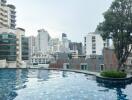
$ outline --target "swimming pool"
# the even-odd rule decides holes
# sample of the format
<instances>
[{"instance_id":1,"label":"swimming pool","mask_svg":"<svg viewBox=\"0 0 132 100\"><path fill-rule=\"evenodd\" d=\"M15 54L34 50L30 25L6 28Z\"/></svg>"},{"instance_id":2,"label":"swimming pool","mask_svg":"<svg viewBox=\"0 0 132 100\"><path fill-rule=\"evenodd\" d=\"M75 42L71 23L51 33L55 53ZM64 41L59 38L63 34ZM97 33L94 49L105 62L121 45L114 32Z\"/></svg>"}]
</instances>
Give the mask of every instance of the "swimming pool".
<instances>
[{"instance_id":1,"label":"swimming pool","mask_svg":"<svg viewBox=\"0 0 132 100\"><path fill-rule=\"evenodd\" d=\"M106 87L101 84L97 82L95 76L79 73L65 71L49 70L29 69L0 69L0 100L132 100L132 84L129 84L125 87L112 87L111 89L111 86Z\"/></svg>"}]
</instances>

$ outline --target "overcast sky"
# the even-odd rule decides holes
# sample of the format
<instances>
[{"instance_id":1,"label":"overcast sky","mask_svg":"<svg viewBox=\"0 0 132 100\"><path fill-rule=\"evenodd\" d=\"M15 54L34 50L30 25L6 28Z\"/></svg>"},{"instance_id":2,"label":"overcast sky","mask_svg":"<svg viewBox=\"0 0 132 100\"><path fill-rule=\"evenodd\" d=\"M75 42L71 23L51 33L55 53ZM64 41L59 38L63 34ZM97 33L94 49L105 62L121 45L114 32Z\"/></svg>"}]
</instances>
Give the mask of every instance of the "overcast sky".
<instances>
[{"instance_id":1,"label":"overcast sky","mask_svg":"<svg viewBox=\"0 0 132 100\"><path fill-rule=\"evenodd\" d=\"M35 35L33 36L37 35L37 30L43 28L48 31L52 38L53 37L61 37L61 33L67 33L69 39L76 42L83 42L83 36L90 32L94 32L98 23L103 21L103 17L102 13L103 13L108 9L111 4L113 0L7 0L7 3L13 4L16 6L17 16L17 27L21 27L26 29L26 36Z\"/></svg>"}]
</instances>

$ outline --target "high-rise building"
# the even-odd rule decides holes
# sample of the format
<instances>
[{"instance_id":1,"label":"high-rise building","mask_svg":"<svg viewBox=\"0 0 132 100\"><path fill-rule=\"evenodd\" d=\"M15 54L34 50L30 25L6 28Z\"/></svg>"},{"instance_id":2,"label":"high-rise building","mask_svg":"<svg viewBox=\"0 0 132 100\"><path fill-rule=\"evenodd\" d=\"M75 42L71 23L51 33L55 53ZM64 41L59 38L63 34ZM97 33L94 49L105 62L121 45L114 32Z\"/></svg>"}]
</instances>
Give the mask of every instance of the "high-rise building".
<instances>
[{"instance_id":1,"label":"high-rise building","mask_svg":"<svg viewBox=\"0 0 132 100\"><path fill-rule=\"evenodd\" d=\"M46 53L48 51L49 47L49 43L50 37L49 33L45 30L44 29L40 29L39 31L38 29L37 41L36 39L37 45L37 51L39 52Z\"/></svg>"},{"instance_id":2,"label":"high-rise building","mask_svg":"<svg viewBox=\"0 0 132 100\"><path fill-rule=\"evenodd\" d=\"M16 13L15 9L16 9L14 5L9 4L7 5L8 9L8 27L12 29L15 29L16 23Z\"/></svg>"},{"instance_id":3,"label":"high-rise building","mask_svg":"<svg viewBox=\"0 0 132 100\"><path fill-rule=\"evenodd\" d=\"M0 60L4 60L4 59L8 61L16 61L16 35L15 34L10 32L11 33L6 32L2 32L0 35Z\"/></svg>"},{"instance_id":4,"label":"high-rise building","mask_svg":"<svg viewBox=\"0 0 132 100\"><path fill-rule=\"evenodd\" d=\"M24 38L27 38L24 36L25 30L21 28L14 29L0 28L0 61L4 62L3 61L7 62L7 65L5 62L5 68L6 66L9 67L14 67L14 69L17 65L18 67L24 64L25 62L22 61L24 60L28 60L28 40Z\"/></svg>"},{"instance_id":5,"label":"high-rise building","mask_svg":"<svg viewBox=\"0 0 132 100\"><path fill-rule=\"evenodd\" d=\"M67 34L63 33L62 34L62 39L65 38L67 38Z\"/></svg>"},{"instance_id":6,"label":"high-rise building","mask_svg":"<svg viewBox=\"0 0 132 100\"><path fill-rule=\"evenodd\" d=\"M14 30L15 29L0 28L0 60L6 59L4 60L9 61L14 61L18 60L20 61L24 60L28 60L28 39L24 36L25 34L25 30L21 28L18 28Z\"/></svg>"},{"instance_id":7,"label":"high-rise building","mask_svg":"<svg viewBox=\"0 0 132 100\"><path fill-rule=\"evenodd\" d=\"M99 36L101 35L96 33L92 32L94 33L88 33L84 38L84 45L85 55L89 56L92 55L102 55L102 51L104 47L104 42L101 36Z\"/></svg>"},{"instance_id":8,"label":"high-rise building","mask_svg":"<svg viewBox=\"0 0 132 100\"><path fill-rule=\"evenodd\" d=\"M82 43L72 42L70 42L69 45L70 50L77 51L79 55L82 55Z\"/></svg>"},{"instance_id":9,"label":"high-rise building","mask_svg":"<svg viewBox=\"0 0 132 100\"><path fill-rule=\"evenodd\" d=\"M22 36L22 60L29 60L29 38L24 36Z\"/></svg>"},{"instance_id":10,"label":"high-rise building","mask_svg":"<svg viewBox=\"0 0 132 100\"><path fill-rule=\"evenodd\" d=\"M60 44L59 38L54 38L50 40L49 45L50 53L53 53L60 52L60 48L61 42Z\"/></svg>"},{"instance_id":11,"label":"high-rise building","mask_svg":"<svg viewBox=\"0 0 132 100\"><path fill-rule=\"evenodd\" d=\"M37 47L36 42L36 37L32 36L30 36L29 39L29 58L30 56L30 59L37 50L37 48L36 45Z\"/></svg>"},{"instance_id":12,"label":"high-rise building","mask_svg":"<svg viewBox=\"0 0 132 100\"><path fill-rule=\"evenodd\" d=\"M25 29L21 28L17 28L16 31L16 58L17 56L16 61L16 63L17 61L16 66L19 67L22 65L22 62L28 60L29 56L29 55L28 51L29 53L28 46L28 39L29 38L25 37Z\"/></svg>"},{"instance_id":13,"label":"high-rise building","mask_svg":"<svg viewBox=\"0 0 132 100\"><path fill-rule=\"evenodd\" d=\"M70 51L69 46L70 40L68 40L67 35L64 33L62 33L62 43L60 49L61 52L66 52L66 53Z\"/></svg>"},{"instance_id":14,"label":"high-rise building","mask_svg":"<svg viewBox=\"0 0 132 100\"><path fill-rule=\"evenodd\" d=\"M16 22L16 18L15 20L16 16L15 6L11 4L6 5L6 0L1 0L0 3L0 28L8 28L15 29L16 23L15 25Z\"/></svg>"}]
</instances>

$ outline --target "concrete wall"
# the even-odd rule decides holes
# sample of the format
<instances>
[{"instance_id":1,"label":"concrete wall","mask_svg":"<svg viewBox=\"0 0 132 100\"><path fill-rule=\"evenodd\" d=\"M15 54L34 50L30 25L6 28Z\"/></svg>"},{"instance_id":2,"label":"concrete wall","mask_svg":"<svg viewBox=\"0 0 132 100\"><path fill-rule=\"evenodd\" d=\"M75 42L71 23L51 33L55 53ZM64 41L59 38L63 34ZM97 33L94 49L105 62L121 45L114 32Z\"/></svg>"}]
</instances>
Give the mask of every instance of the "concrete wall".
<instances>
[{"instance_id":1,"label":"concrete wall","mask_svg":"<svg viewBox=\"0 0 132 100\"><path fill-rule=\"evenodd\" d=\"M104 60L104 66L106 70L108 70L113 69L113 70L117 69L118 65L118 62L116 56L114 52L114 49L111 49L105 48L103 52Z\"/></svg>"}]
</instances>

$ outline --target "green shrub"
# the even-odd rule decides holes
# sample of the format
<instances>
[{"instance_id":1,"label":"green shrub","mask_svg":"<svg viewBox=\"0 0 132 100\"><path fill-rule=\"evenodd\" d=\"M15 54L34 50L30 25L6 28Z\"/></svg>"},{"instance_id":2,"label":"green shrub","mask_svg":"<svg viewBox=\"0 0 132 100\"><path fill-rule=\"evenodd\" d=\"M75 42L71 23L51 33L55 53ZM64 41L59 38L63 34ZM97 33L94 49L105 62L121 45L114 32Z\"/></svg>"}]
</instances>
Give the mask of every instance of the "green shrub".
<instances>
[{"instance_id":1,"label":"green shrub","mask_svg":"<svg viewBox=\"0 0 132 100\"><path fill-rule=\"evenodd\" d=\"M103 71L102 73L101 71L101 76L105 77L114 78L124 78L128 75L124 72L112 71Z\"/></svg>"}]
</instances>

